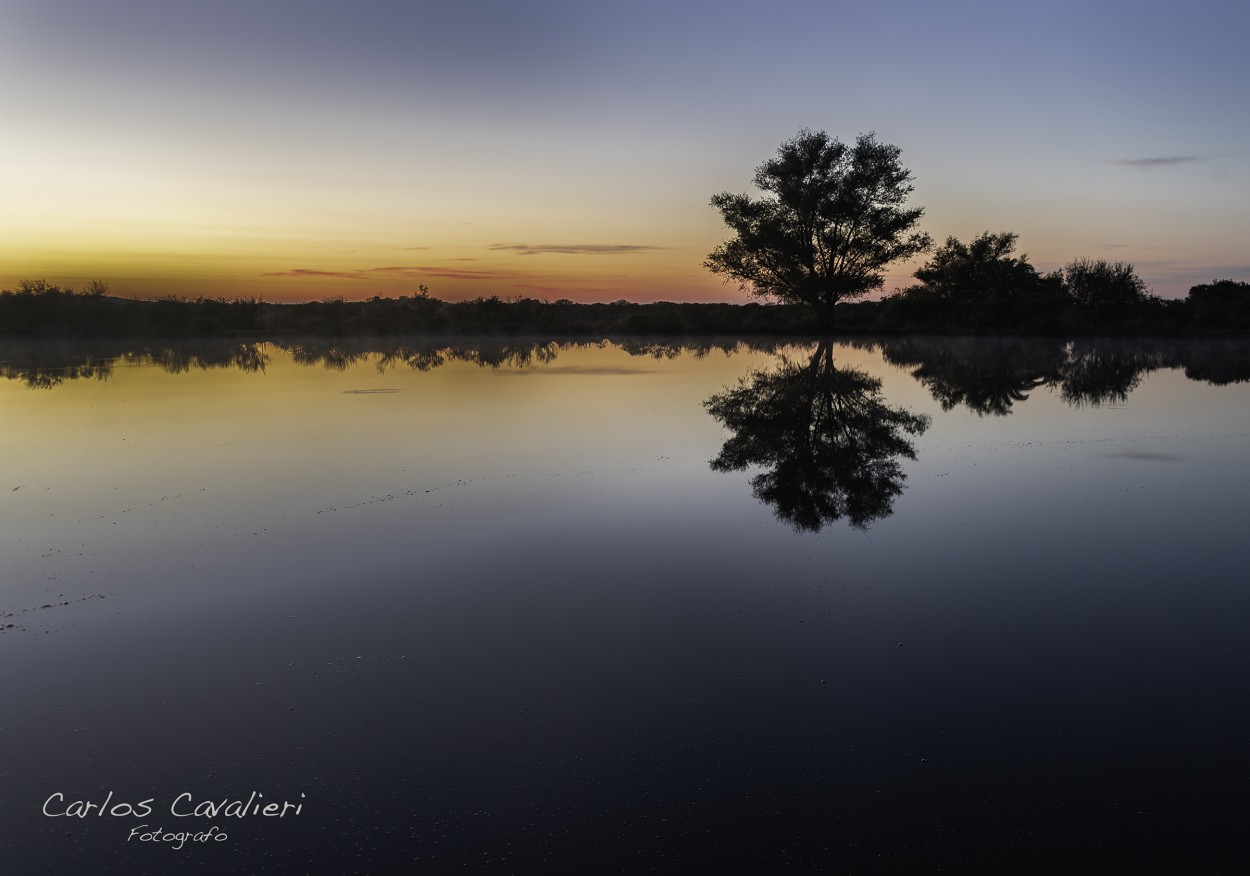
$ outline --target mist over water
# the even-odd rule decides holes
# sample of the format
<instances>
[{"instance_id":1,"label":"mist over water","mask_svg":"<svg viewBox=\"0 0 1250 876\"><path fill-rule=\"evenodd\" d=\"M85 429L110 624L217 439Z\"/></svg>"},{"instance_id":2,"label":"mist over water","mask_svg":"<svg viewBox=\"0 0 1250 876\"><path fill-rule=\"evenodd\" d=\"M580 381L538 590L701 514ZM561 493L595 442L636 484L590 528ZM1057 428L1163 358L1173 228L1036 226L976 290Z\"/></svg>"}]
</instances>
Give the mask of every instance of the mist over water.
<instances>
[{"instance_id":1,"label":"mist over water","mask_svg":"<svg viewBox=\"0 0 1250 876\"><path fill-rule=\"evenodd\" d=\"M1250 657L1244 528L1250 484L1250 345L908 338L876 341L569 343L521 340L103 346L62 350L39 344L0 346L0 751L0 846L15 872L328 872L703 869L734 864L762 870L1129 864L1218 867L1238 860L1250 709L1240 691ZM303 805L282 818L175 815L171 803L252 799ZM44 811L110 795L110 803L151 801L151 815L48 816ZM218 825L229 839L185 844L127 839L137 825L194 832Z\"/></svg>"}]
</instances>

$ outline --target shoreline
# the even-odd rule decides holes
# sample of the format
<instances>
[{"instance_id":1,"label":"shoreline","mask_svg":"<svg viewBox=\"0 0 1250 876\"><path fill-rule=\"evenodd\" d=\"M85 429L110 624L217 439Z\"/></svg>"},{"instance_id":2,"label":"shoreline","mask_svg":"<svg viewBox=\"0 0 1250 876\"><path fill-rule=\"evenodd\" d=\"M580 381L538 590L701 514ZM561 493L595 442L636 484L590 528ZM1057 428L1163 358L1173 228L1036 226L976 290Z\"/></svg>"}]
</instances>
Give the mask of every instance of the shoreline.
<instances>
[{"instance_id":1,"label":"shoreline","mask_svg":"<svg viewBox=\"0 0 1250 876\"><path fill-rule=\"evenodd\" d=\"M802 305L747 303L594 303L486 298L451 303L425 295L357 301L332 300L294 304L269 303L254 299L162 299L152 301L57 291L36 294L0 293L0 339L226 339L249 340L304 336L331 338L416 336L493 337L536 336L571 339L667 336L911 336L1212 338L1250 338L1250 301L1213 302L1154 299L1115 307L1039 306L1034 302L1009 300L935 304L897 298L840 304L825 317Z\"/></svg>"}]
</instances>

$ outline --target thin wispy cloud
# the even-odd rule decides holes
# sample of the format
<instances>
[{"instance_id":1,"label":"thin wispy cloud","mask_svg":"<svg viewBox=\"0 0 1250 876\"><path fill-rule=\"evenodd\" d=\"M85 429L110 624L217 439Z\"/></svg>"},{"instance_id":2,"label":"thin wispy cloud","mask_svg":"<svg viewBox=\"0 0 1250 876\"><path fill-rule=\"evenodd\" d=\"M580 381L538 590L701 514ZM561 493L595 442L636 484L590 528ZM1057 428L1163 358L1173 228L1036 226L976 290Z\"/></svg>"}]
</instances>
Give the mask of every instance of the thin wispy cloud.
<instances>
[{"instance_id":1,"label":"thin wispy cloud","mask_svg":"<svg viewBox=\"0 0 1250 876\"><path fill-rule=\"evenodd\" d=\"M1184 164L1188 164L1200 162L1201 158L1197 156L1173 156L1169 157L1154 157L1131 159L1112 159L1105 163L1142 170L1147 170Z\"/></svg>"},{"instance_id":2,"label":"thin wispy cloud","mask_svg":"<svg viewBox=\"0 0 1250 876\"><path fill-rule=\"evenodd\" d=\"M428 266L417 268L398 270L393 270L394 275L410 277L424 277L446 279L488 280L496 280L510 278L513 274L501 271L449 268Z\"/></svg>"},{"instance_id":3,"label":"thin wispy cloud","mask_svg":"<svg viewBox=\"0 0 1250 876\"><path fill-rule=\"evenodd\" d=\"M344 279L368 279L365 275L359 272L326 271L300 268L285 271L261 273L262 277L322 277Z\"/></svg>"},{"instance_id":4,"label":"thin wispy cloud","mask_svg":"<svg viewBox=\"0 0 1250 876\"><path fill-rule=\"evenodd\" d=\"M375 279L380 276L412 278L422 279L427 278L446 279L491 280L506 279L516 275L507 272L443 267L439 266L384 266L352 271L327 271L303 268L299 268L276 272L270 272L260 275L267 277L286 277L331 278L360 280Z\"/></svg>"},{"instance_id":5,"label":"thin wispy cloud","mask_svg":"<svg viewBox=\"0 0 1250 876\"><path fill-rule=\"evenodd\" d=\"M548 244L540 245L518 244L496 244L488 248L493 251L511 251L523 255L550 254L601 255L629 254L633 253L659 251L668 248L664 247L645 245L604 244Z\"/></svg>"}]
</instances>

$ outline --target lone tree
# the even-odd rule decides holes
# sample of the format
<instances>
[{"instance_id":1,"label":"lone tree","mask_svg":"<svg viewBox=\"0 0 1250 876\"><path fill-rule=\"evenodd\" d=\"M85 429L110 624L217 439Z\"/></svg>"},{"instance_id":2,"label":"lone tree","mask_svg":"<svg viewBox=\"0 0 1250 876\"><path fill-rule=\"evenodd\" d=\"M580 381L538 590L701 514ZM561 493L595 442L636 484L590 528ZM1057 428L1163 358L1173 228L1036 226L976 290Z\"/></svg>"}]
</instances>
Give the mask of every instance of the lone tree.
<instances>
[{"instance_id":1,"label":"lone tree","mask_svg":"<svg viewBox=\"0 0 1250 876\"><path fill-rule=\"evenodd\" d=\"M710 200L736 236L713 249L704 264L711 271L738 282L745 292L790 303L803 303L818 308L827 320L834 305L845 299L855 298L884 285L883 268L889 263L926 251L932 243L929 235L914 230L924 210L903 208L913 189L911 173L899 163L899 147L878 142L874 133L860 134L852 147L825 133L803 130L780 146L776 157L757 167L753 182L766 196L756 200L745 194L720 193Z\"/></svg>"}]
</instances>

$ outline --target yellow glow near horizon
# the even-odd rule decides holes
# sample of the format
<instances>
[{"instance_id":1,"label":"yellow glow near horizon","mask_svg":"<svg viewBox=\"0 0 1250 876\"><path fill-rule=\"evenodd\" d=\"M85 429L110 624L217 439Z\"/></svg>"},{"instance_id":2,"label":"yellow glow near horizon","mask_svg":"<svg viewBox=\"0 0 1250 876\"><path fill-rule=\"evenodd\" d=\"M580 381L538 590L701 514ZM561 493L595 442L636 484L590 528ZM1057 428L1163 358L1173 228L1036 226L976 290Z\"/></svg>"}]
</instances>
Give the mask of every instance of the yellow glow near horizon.
<instances>
[{"instance_id":1,"label":"yellow glow near horizon","mask_svg":"<svg viewBox=\"0 0 1250 876\"><path fill-rule=\"evenodd\" d=\"M349 300L414 293L423 284L437 297L453 301L478 296L568 298L581 301L634 300L743 300L745 296L702 271L697 253L669 251L636 255L555 257L504 255L463 256L433 249L416 252L397 252L393 249L368 252L275 255L270 251L245 253L236 245L226 254L169 243L162 249L142 250L111 246L104 240L80 245L66 252L48 247L27 247L21 268L0 259L0 288L14 288L21 279L43 279L78 289L94 278L107 282L113 294L147 299L171 294L215 297L258 296L277 301L301 301L341 295ZM578 262L591 263L587 269L579 269Z\"/></svg>"},{"instance_id":2,"label":"yellow glow near horizon","mask_svg":"<svg viewBox=\"0 0 1250 876\"><path fill-rule=\"evenodd\" d=\"M412 204L371 184L356 192L340 183L312 192L243 180L202 179L165 159L148 168L105 150L106 172L54 152L31 164L22 179L0 182L0 193L10 207L0 218L0 233L8 243L0 254L0 288L14 288L21 279L40 279L77 288L96 278L107 282L114 294L146 298L165 295L262 296L270 300L299 301L338 295L351 299L414 293L420 283L447 300L493 295L606 300L743 300L737 290L706 274L701 266L707 248L700 236L669 221L617 214L596 222L591 238L577 204L567 207L493 202L485 196L455 198L450 190L433 192L443 200Z\"/></svg>"},{"instance_id":3,"label":"yellow glow near horizon","mask_svg":"<svg viewBox=\"0 0 1250 876\"><path fill-rule=\"evenodd\" d=\"M0 289L14 288L21 279L38 279L79 288L95 278L108 283L114 294L145 298L175 295L302 301L337 296L352 299L410 294L424 283L436 297L452 300L494 295L594 301L748 301L750 297L704 270L701 262L727 231L697 193L653 183L644 190L575 162L558 169L522 153L519 169L474 163L480 156L442 165L443 176L418 163L396 164L390 146L389 176L361 149L342 155L312 148L284 156L271 144L226 155L180 141L135 143L115 136L86 148L42 134L28 141L0 143L0 161L23 171L0 181L0 239ZM1052 270L1079 256L1133 261L1141 275L1168 294L1182 294L1192 282L1212 280L1239 243L1241 204L1228 194L1203 200L1205 217L1222 220L1213 232L1194 206L1178 227L1158 227L1148 193L1130 194L1131 217L1110 190L1099 206L1075 214L1062 191L1037 201L1022 220L1014 211L1011 190L970 190L936 173L915 199L927 208L924 223L940 244L948 233L965 240L982 231L1012 230L1038 270ZM888 270L883 293L908 284L922 258ZM698 188L713 190L714 180L699 180Z\"/></svg>"}]
</instances>

